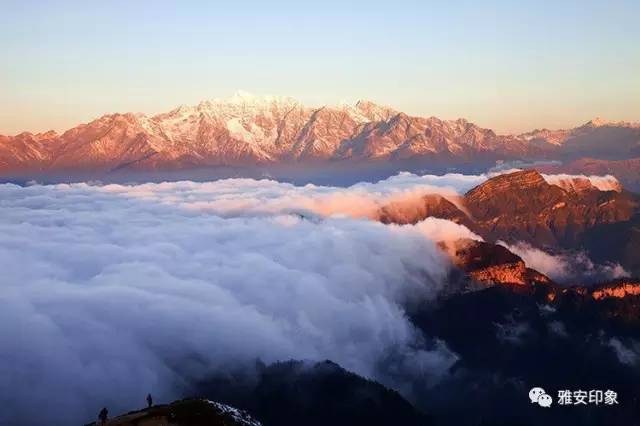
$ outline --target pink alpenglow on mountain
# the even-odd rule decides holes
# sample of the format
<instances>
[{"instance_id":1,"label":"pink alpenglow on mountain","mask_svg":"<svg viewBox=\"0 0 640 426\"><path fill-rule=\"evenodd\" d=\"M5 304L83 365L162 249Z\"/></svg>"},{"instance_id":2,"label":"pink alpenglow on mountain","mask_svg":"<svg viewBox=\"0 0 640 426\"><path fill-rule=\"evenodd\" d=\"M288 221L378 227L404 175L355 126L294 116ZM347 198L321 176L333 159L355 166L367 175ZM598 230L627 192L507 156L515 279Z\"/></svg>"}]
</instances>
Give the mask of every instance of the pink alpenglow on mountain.
<instances>
[{"instance_id":1,"label":"pink alpenglow on mountain","mask_svg":"<svg viewBox=\"0 0 640 426\"><path fill-rule=\"evenodd\" d=\"M462 119L445 121L435 117L416 117L367 101L360 101L352 105L308 107L291 98L274 96L255 96L241 91L229 98L205 101L193 106L181 106L171 111L151 116L138 113L110 114L68 130L60 135L54 132L35 134L25 132L15 136L0 136L0 173L69 170L111 171L116 170L175 170L201 167L282 164L335 161L401 161L413 159L437 160L441 163L549 158L567 152L596 147L599 136L593 132L616 132L618 149L635 149L630 140L640 141L640 128L626 123L589 123L574 130L536 131L521 135L500 135Z\"/></svg>"}]
</instances>

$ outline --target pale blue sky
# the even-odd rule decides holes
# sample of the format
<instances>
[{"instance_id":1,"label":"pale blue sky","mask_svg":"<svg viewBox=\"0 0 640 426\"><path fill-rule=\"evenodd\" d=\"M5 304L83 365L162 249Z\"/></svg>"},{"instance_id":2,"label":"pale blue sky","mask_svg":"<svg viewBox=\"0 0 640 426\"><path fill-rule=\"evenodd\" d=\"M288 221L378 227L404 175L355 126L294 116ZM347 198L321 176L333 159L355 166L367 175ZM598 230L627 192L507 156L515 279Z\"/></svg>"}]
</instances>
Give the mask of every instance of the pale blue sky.
<instances>
[{"instance_id":1,"label":"pale blue sky","mask_svg":"<svg viewBox=\"0 0 640 426\"><path fill-rule=\"evenodd\" d=\"M463 117L505 133L539 127L572 127L598 115L607 119L640 121L640 1L388 1L346 2L327 0L318 2L292 1L56 1L0 0L0 134L14 134L23 131L62 130L109 112L132 111L154 113L216 97L225 97L240 89L257 94L288 95L314 105L367 98L418 115L434 115L443 118Z\"/></svg>"}]
</instances>

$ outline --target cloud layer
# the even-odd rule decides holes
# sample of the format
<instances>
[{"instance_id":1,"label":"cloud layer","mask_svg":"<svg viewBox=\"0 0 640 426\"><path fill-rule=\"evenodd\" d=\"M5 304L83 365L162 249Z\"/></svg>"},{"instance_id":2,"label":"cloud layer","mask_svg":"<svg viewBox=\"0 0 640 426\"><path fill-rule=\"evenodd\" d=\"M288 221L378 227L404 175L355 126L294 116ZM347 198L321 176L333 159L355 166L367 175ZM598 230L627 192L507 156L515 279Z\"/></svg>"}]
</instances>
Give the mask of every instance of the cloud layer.
<instances>
[{"instance_id":1,"label":"cloud layer","mask_svg":"<svg viewBox=\"0 0 640 426\"><path fill-rule=\"evenodd\" d=\"M419 176L403 173L383 181L339 188L308 185L301 187L267 180L233 179L207 183L183 182L135 185L0 185L0 339L0 424L76 424L91 420L104 404L115 413L139 406L148 391L160 401L175 398L194 380L214 371L261 359L266 362L287 359L330 359L351 370L401 389L403 383L393 383L380 364L393 362L394 376L422 377L427 381L445 371L456 358L442 343L426 342L407 319L404 307L409 301L430 300L443 288L451 264L434 244L442 239L479 238L463 226L431 217L413 226L384 225L369 220L381 206L437 193L457 204L460 194L486 180L488 175ZM532 256L524 256L530 266L552 271ZM45 412L33 407L52 407Z\"/></svg>"},{"instance_id":2,"label":"cloud layer","mask_svg":"<svg viewBox=\"0 0 640 426\"><path fill-rule=\"evenodd\" d=\"M550 254L544 251L534 247L524 242L520 242L516 244L509 245L503 242L498 242L522 258L527 266L545 274L558 283L575 284L587 284L610 280L630 276L619 263L605 264L601 265L593 263L586 254L582 252L578 252L555 254Z\"/></svg>"},{"instance_id":3,"label":"cloud layer","mask_svg":"<svg viewBox=\"0 0 640 426\"><path fill-rule=\"evenodd\" d=\"M576 188L577 184L581 181L588 181L592 186L601 191L613 191L620 192L621 188L622 188L620 183L614 176L610 175L599 176L593 175L581 175L559 174L543 174L544 179L550 184L559 186L566 190L572 190Z\"/></svg>"},{"instance_id":4,"label":"cloud layer","mask_svg":"<svg viewBox=\"0 0 640 426\"><path fill-rule=\"evenodd\" d=\"M426 194L440 194L456 204L461 194L486 180L486 175L473 175L449 174L441 176L431 175L419 176L405 172L376 183L361 183L345 188L312 185L296 186L271 180L230 179L201 183L188 181L144 184L133 186L112 184L103 186L102 190L116 194L167 204L176 205L196 211L204 211L225 217L240 216L272 215L279 213L290 213L313 214L322 216L341 215L364 218L372 217L379 208L393 202L416 199ZM83 183L74 187L85 187Z\"/></svg>"},{"instance_id":5,"label":"cloud layer","mask_svg":"<svg viewBox=\"0 0 640 426\"><path fill-rule=\"evenodd\" d=\"M267 362L285 359L331 359L364 376L386 379L378 364L393 354L399 367L417 374L438 374L456 359L446 348L420 349L423 338L408 321L403 306L407 300L429 300L444 286L449 264L431 239L468 232L463 227L433 218L415 226L390 226L344 216L320 217L330 213L360 214L356 207L363 198L375 201L415 187L405 180L392 190L387 181L370 189L365 184L345 191L316 187L297 188L275 182L235 180L201 184L188 182L133 186L92 186L87 184L25 187L0 184L0 268L3 272L0 295L0 402L5 409L0 414L0 424L33 424L47 420L62 425L91 420L103 404L117 412L138 406L148 391L161 400L175 398L193 378L201 378L209 372L259 358ZM308 219L288 212L298 206L318 214ZM42 406L53 407L45 413L33 408Z\"/></svg>"}]
</instances>

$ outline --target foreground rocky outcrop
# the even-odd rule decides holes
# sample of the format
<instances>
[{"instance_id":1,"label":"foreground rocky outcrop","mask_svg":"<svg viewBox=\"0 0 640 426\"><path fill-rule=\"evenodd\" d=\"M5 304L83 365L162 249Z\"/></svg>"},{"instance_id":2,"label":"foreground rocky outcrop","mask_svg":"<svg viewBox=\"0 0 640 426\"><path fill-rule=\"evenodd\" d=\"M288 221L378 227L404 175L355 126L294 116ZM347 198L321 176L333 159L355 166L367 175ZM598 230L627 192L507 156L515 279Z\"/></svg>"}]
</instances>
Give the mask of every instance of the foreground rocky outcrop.
<instances>
[{"instance_id":1,"label":"foreground rocky outcrop","mask_svg":"<svg viewBox=\"0 0 640 426\"><path fill-rule=\"evenodd\" d=\"M249 411L266 426L296 426L300 425L315 426L351 426L355 425L372 426L385 426L393 424L412 426L424 426L432 424L432 420L416 408L398 393L374 381L365 379L344 369L331 361L315 362L289 361L266 365L258 363L255 370L215 375L202 381L194 391L209 398L221 401Z\"/></svg>"},{"instance_id":2,"label":"foreground rocky outcrop","mask_svg":"<svg viewBox=\"0 0 640 426\"><path fill-rule=\"evenodd\" d=\"M108 426L261 426L260 422L251 417L248 413L227 405L212 401L200 399L185 399L165 405L158 405L147 409L131 412L111 418L104 424ZM85 426L101 426L102 422L96 421Z\"/></svg>"},{"instance_id":3,"label":"foreground rocky outcrop","mask_svg":"<svg viewBox=\"0 0 640 426\"><path fill-rule=\"evenodd\" d=\"M398 393L374 381L366 379L344 369L331 361L311 362L294 360L267 365L258 362L253 368L233 369L204 378L191 391L206 398L188 399L116 416L107 421L106 426L297 426L301 425L316 426L385 426L393 424L412 426L427 426L433 424L432 419L421 412ZM100 426L100 421L85 426Z\"/></svg>"}]
</instances>

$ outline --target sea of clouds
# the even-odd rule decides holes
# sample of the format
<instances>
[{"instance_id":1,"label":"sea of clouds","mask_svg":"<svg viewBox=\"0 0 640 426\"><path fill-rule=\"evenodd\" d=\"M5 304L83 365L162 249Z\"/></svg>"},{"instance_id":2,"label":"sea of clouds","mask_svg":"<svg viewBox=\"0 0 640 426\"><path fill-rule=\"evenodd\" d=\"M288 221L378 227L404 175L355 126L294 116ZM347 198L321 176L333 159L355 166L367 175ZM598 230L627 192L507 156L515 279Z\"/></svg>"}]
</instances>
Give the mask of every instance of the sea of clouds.
<instances>
[{"instance_id":1,"label":"sea of clouds","mask_svg":"<svg viewBox=\"0 0 640 426\"><path fill-rule=\"evenodd\" d=\"M91 420L104 404L114 413L139 406L148 391L161 401L177 397L192 378L259 358L266 362L287 359L330 359L364 376L383 379L376 366L391 353L402 354L397 365L415 369L415 374L436 374L453 363L456 357L445 348L421 349L422 336L412 327L403 307L406 302L433 298L444 285L450 264L433 242L446 237L469 236L469 230L453 223L432 218L414 226L389 226L356 217L366 216L379 204L400 195L437 190L423 178L405 174L376 185L362 184L347 189L293 186L272 181L230 180L207 183L184 182L137 185L0 185L0 341L0 405L0 424L73 424ZM452 183L437 177L441 190L453 194Z\"/></svg>"},{"instance_id":2,"label":"sea of clouds","mask_svg":"<svg viewBox=\"0 0 640 426\"><path fill-rule=\"evenodd\" d=\"M161 402L179 397L191 382L213 372L261 359L266 362L289 359L332 360L354 372L391 384L379 366L394 353L395 369L403 369L407 374L433 381L457 360L443 344L424 345L424 336L407 320L406 304L434 299L446 284L450 263L435 244L443 239L480 238L454 222L431 218L410 226L385 225L371 220L378 208L390 202L437 193L456 203L462 193L487 179L487 175L419 176L403 173L383 181L339 188L308 185L300 187L268 180L234 179L203 183L189 182L131 185L0 185L0 400L0 424L78 424L92 419L105 404L114 413L138 407L149 391Z\"/></svg>"}]
</instances>

